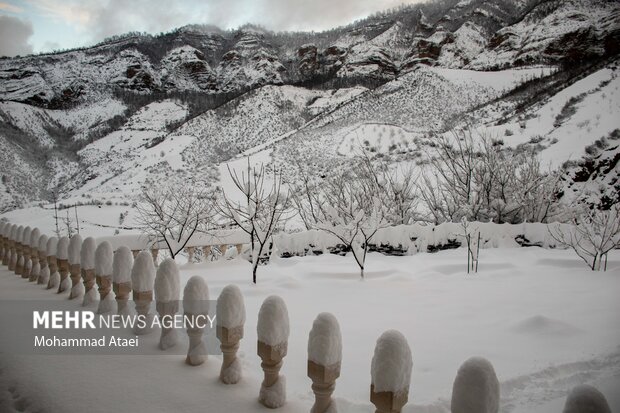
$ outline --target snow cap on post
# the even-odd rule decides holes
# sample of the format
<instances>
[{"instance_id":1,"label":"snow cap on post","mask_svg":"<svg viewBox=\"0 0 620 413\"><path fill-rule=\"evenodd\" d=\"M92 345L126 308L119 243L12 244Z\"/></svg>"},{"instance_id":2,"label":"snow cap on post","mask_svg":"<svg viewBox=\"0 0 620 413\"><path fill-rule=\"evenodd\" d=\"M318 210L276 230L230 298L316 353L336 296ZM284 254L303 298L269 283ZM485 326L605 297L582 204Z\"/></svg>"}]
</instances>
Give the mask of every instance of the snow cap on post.
<instances>
[{"instance_id":1,"label":"snow cap on post","mask_svg":"<svg viewBox=\"0 0 620 413\"><path fill-rule=\"evenodd\" d=\"M61 237L57 244L57 258L61 260L67 260L68 256L70 241L68 237Z\"/></svg>"},{"instance_id":2,"label":"snow cap on post","mask_svg":"<svg viewBox=\"0 0 620 413\"><path fill-rule=\"evenodd\" d=\"M39 245L39 239L41 235L41 231L37 228L35 228L31 231L29 244L31 248L38 249Z\"/></svg>"},{"instance_id":3,"label":"snow cap on post","mask_svg":"<svg viewBox=\"0 0 620 413\"><path fill-rule=\"evenodd\" d=\"M85 270L95 270L95 262L96 240L92 237L88 237L83 241L82 246L80 252L80 260L81 268Z\"/></svg>"},{"instance_id":4,"label":"snow cap on post","mask_svg":"<svg viewBox=\"0 0 620 413\"><path fill-rule=\"evenodd\" d=\"M289 320L287 308L283 299L276 295L271 295L265 299L259 311L257 328L258 340L259 341L271 346L276 346L287 342L290 334Z\"/></svg>"},{"instance_id":5,"label":"snow cap on post","mask_svg":"<svg viewBox=\"0 0 620 413\"><path fill-rule=\"evenodd\" d=\"M24 227L21 225L19 226L18 226L15 232L15 236L14 239L16 242L21 244L22 242L22 236L24 231Z\"/></svg>"},{"instance_id":6,"label":"snow cap on post","mask_svg":"<svg viewBox=\"0 0 620 413\"><path fill-rule=\"evenodd\" d=\"M453 385L453 389L451 403L451 409L452 413L497 413L499 410L499 383L496 374L492 365L489 361L481 357L472 357L463 363L459 369Z\"/></svg>"},{"instance_id":7,"label":"snow cap on post","mask_svg":"<svg viewBox=\"0 0 620 413\"><path fill-rule=\"evenodd\" d=\"M332 313L320 313L314 321L309 335L308 346L308 360L323 366L330 366L341 363L342 357L342 339L339 324L336 318Z\"/></svg>"},{"instance_id":8,"label":"snow cap on post","mask_svg":"<svg viewBox=\"0 0 620 413\"><path fill-rule=\"evenodd\" d=\"M30 246L30 237L32 230L30 226L28 226L23 229L21 240L20 242L24 245L26 246Z\"/></svg>"},{"instance_id":9,"label":"snow cap on post","mask_svg":"<svg viewBox=\"0 0 620 413\"><path fill-rule=\"evenodd\" d=\"M134 260L132 251L126 246L122 246L114 253L113 266L113 282L118 283L126 283L131 281L131 277Z\"/></svg>"},{"instance_id":10,"label":"snow cap on post","mask_svg":"<svg viewBox=\"0 0 620 413\"><path fill-rule=\"evenodd\" d=\"M208 285L202 277L198 276L192 276L188 281L184 289L183 302L184 313L195 315L208 314L209 308L209 294Z\"/></svg>"},{"instance_id":11,"label":"snow cap on post","mask_svg":"<svg viewBox=\"0 0 620 413\"><path fill-rule=\"evenodd\" d=\"M179 271L175 261L171 258L168 258L161 263L157 270L155 281L155 300L158 302L172 302L180 300L180 280Z\"/></svg>"},{"instance_id":12,"label":"snow cap on post","mask_svg":"<svg viewBox=\"0 0 620 413\"><path fill-rule=\"evenodd\" d=\"M58 251L58 239L55 237L51 237L47 240L46 249L46 255L49 256L56 256L56 255Z\"/></svg>"},{"instance_id":13,"label":"snow cap on post","mask_svg":"<svg viewBox=\"0 0 620 413\"><path fill-rule=\"evenodd\" d=\"M36 248L37 248L39 252L46 253L47 251L47 244L49 239L47 235L43 234L44 235L40 235Z\"/></svg>"},{"instance_id":14,"label":"snow cap on post","mask_svg":"<svg viewBox=\"0 0 620 413\"><path fill-rule=\"evenodd\" d=\"M605 396L600 391L593 387L588 385L579 385L572 389L572 390L568 396L562 413L611 413L611 410Z\"/></svg>"},{"instance_id":15,"label":"snow cap on post","mask_svg":"<svg viewBox=\"0 0 620 413\"><path fill-rule=\"evenodd\" d=\"M393 330L388 330L379 337L376 344L371 366L371 377L375 392L408 393L410 385L412 369L412 352L406 339L399 331Z\"/></svg>"},{"instance_id":16,"label":"snow cap on post","mask_svg":"<svg viewBox=\"0 0 620 413\"><path fill-rule=\"evenodd\" d=\"M155 268L151 254L147 251L141 251L137 256L133 264L131 275L133 290L137 292L142 292L153 291L155 275Z\"/></svg>"},{"instance_id":17,"label":"snow cap on post","mask_svg":"<svg viewBox=\"0 0 620 413\"><path fill-rule=\"evenodd\" d=\"M105 241L99 244L95 252L95 273L99 276L111 276L113 271L113 264L114 254L112 245L107 241Z\"/></svg>"},{"instance_id":18,"label":"snow cap on post","mask_svg":"<svg viewBox=\"0 0 620 413\"><path fill-rule=\"evenodd\" d=\"M79 265L81 261L81 250L83 242L82 238L79 233L70 238L68 250L68 256L69 264L74 265Z\"/></svg>"},{"instance_id":19,"label":"snow cap on post","mask_svg":"<svg viewBox=\"0 0 620 413\"><path fill-rule=\"evenodd\" d=\"M217 315L216 320L217 326L224 327L230 329L243 326L245 324L246 314L243 296L238 286L234 285L227 285L222 291L217 300L216 313Z\"/></svg>"}]
</instances>

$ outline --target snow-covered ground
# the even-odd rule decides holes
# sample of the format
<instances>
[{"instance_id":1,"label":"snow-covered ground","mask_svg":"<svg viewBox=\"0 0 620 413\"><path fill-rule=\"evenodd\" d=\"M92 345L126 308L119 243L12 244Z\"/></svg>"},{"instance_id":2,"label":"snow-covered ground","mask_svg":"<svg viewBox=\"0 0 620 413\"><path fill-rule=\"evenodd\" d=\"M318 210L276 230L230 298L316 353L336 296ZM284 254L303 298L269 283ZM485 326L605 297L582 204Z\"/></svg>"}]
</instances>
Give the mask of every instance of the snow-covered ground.
<instances>
[{"instance_id":1,"label":"snow-covered ground","mask_svg":"<svg viewBox=\"0 0 620 413\"><path fill-rule=\"evenodd\" d=\"M287 378L288 403L280 412L308 411L313 399L306 373L307 341L314 317L323 311L334 313L340 324L343 340L342 373L334 393L341 413L374 412L369 402L370 366L376 340L384 330L399 329L409 341L413 355L413 375L407 412L448 413L452 383L460 364L473 355L485 357L493 363L501 384L501 413L539 413L560 411L569 390L580 383L594 384L606 395L613 412L620 408L620 329L620 302L616 299L620 288L620 254L616 251L610 257L608 272L593 273L570 251L529 248L483 249L478 275L465 275L466 254L464 249L402 257L388 257L373 253L368 257L365 281L361 281L352 258L329 255L275 260L259 269L258 285L251 285L250 264L240 259L181 266L181 287L193 275L200 275L208 282L212 300L227 284L239 285L246 301L247 320L239 354L245 375L238 385L226 386L217 382L221 359L212 355L203 367L186 367L181 356L22 356L5 353L12 334L0 335L0 411L77 412L88 406L89 412L130 411L168 412L172 411L243 412L266 411L257 401L261 377L260 360L256 354L256 329L258 310L263 300L272 293L282 296L288 307L291 333L288 352L282 372ZM81 305L18 278L3 268L0 272L0 299L34 300L46 299L64 302L67 309L76 309ZM156 347L159 335L155 332L141 339Z\"/></svg>"}]
</instances>

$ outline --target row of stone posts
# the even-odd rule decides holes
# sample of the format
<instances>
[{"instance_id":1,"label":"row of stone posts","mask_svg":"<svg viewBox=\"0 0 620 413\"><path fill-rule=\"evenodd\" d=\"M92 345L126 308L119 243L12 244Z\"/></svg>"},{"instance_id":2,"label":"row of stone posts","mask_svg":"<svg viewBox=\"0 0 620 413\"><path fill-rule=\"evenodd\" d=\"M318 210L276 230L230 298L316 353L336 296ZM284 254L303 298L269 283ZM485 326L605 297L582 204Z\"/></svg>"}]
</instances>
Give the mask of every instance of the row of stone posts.
<instances>
[{"instance_id":1,"label":"row of stone posts","mask_svg":"<svg viewBox=\"0 0 620 413\"><path fill-rule=\"evenodd\" d=\"M121 247L115 252L108 241L98 245L93 238L82 239L79 235L68 238L47 237L37 230L0 221L0 257L2 264L19 276L63 293L70 289L70 300L84 295L83 305L89 305L99 297L98 314L114 312L110 293L114 290L118 314L126 313L129 295L132 291L136 313L150 319L150 303L155 299L158 317L173 316L179 311L180 295L180 279L178 267L173 259L167 259L157 268L157 250L133 252L126 247ZM406 338L398 331L388 330L377 339L371 367L370 401L375 405L377 413L400 413L408 401L412 367L412 353ZM280 372L287 351L290 331L287 307L281 297L273 295L265 299L258 314L257 331L257 351L264 374L259 393L259 402L270 408L280 408L286 401L285 382ZM334 413L338 410L332 396L341 371L342 341L338 320L331 313L320 313L314 321L308 340L307 376L311 379L315 401L310 413ZM473 357L461 365L453 385L451 413L498 413L500 404L499 383L492 364L484 358ZM217 300L216 333L223 355L219 379L226 384L236 384L241 378L241 365L237 357L240 341L243 337L246 314L243 296L237 286L230 285L224 288ZM601 392L589 386L576 386L567 398L563 413L610 413L609 406ZM184 315L192 320L209 315L209 289L203 277L193 275L185 286L182 299ZM186 329L190 339L185 362L192 366L202 365L207 359L207 348L202 338L204 328L194 325ZM177 339L175 330L161 328L160 350L166 350L176 345ZM134 334L147 334L151 329L134 327Z\"/></svg>"}]
</instances>

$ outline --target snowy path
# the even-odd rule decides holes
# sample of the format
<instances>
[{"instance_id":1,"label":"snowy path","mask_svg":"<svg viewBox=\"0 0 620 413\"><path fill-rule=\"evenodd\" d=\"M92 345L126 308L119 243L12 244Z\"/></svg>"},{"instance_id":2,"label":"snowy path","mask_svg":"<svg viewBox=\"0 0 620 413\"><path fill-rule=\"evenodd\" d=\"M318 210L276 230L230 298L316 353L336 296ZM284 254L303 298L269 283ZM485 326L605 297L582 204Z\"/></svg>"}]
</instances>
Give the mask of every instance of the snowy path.
<instances>
[{"instance_id":1,"label":"snowy path","mask_svg":"<svg viewBox=\"0 0 620 413\"><path fill-rule=\"evenodd\" d=\"M620 319L620 253L610 257L610 272L592 273L568 251L517 248L484 250L481 254L481 273L467 278L463 273L464 249L405 257L387 257L371 253L365 282L360 282L350 257L328 256L280 259L259 270L259 285L250 285L248 263L239 260L182 266L182 286L194 273L206 277L214 299L226 284L237 284L245 296L247 312L246 335L241 344L240 354L245 378L235 387L217 383L221 358L212 355L206 365L192 368L185 365L181 356L18 356L6 353L11 326L2 326L4 334L0 335L0 412L99 412L118 411L238 413L270 411L258 405L257 397L260 380L260 360L256 355L256 314L264 298L274 293L283 297L288 306L291 322L291 338L282 373L287 377L288 403L280 412L307 412L313 399L305 369L307 337L314 318L321 311L332 311L340 321L343 337L343 369L335 391L341 413L372 413L368 398L370 363L376 338L386 329L397 328L406 336L413 350L413 376L407 413L448 413L452 382L459 365L470 356L481 355L492 361L502 384L502 413L540 413L560 411L568 389L579 383L595 384L606 396L614 412L620 411ZM80 305L29 283L4 270L0 271L0 299L44 299L65 302L67 310ZM143 338L155 346L157 332Z\"/></svg>"}]
</instances>

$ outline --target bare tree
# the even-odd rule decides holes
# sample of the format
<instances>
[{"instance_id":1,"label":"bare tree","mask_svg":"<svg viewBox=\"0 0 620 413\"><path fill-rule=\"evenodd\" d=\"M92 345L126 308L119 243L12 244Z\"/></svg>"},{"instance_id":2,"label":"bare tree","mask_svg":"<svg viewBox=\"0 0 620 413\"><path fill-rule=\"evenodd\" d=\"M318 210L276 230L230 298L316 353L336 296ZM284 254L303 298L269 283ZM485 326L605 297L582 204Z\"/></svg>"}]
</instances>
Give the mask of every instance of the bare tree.
<instances>
[{"instance_id":1,"label":"bare tree","mask_svg":"<svg viewBox=\"0 0 620 413\"><path fill-rule=\"evenodd\" d=\"M391 168L385 164L381 164L378 171L373 173L379 175L379 188L382 194L382 201L387 210L386 213L386 218L392 225L409 225L420 220L420 215L418 211L418 206L420 199L417 182L419 177L419 173L415 171L413 166ZM371 172L375 171L371 164L367 169Z\"/></svg>"},{"instance_id":2,"label":"bare tree","mask_svg":"<svg viewBox=\"0 0 620 413\"><path fill-rule=\"evenodd\" d=\"M577 255L594 271L607 271L607 256L610 251L620 247L620 203L616 203L608 210L591 209L583 208L573 216L571 228L563 227L557 224L549 228L549 233L560 245L572 248Z\"/></svg>"},{"instance_id":3,"label":"bare tree","mask_svg":"<svg viewBox=\"0 0 620 413\"><path fill-rule=\"evenodd\" d=\"M54 204L54 209L55 229L55 233L57 237L57 238L61 238L60 228L59 225L58 208L57 204L58 200L58 196L56 192L54 192L56 191L52 192L52 197Z\"/></svg>"},{"instance_id":4,"label":"bare tree","mask_svg":"<svg viewBox=\"0 0 620 413\"><path fill-rule=\"evenodd\" d=\"M453 131L450 137L442 134L432 136L431 149L426 152L430 160L430 167L422 176L423 185L419 186L421 197L426 201L429 211L433 214L435 223L446 221L458 222L464 215L472 219L479 219L479 212L481 208L481 200L475 188L474 175L479 167L479 147L472 132L468 130L462 131Z\"/></svg>"},{"instance_id":5,"label":"bare tree","mask_svg":"<svg viewBox=\"0 0 620 413\"><path fill-rule=\"evenodd\" d=\"M307 230L315 228L321 217L326 214L325 208L325 204L322 198L321 184L322 179L314 177L302 161L295 159L296 169L296 179L288 184L290 188L291 199L291 203Z\"/></svg>"},{"instance_id":6,"label":"bare tree","mask_svg":"<svg viewBox=\"0 0 620 413\"><path fill-rule=\"evenodd\" d=\"M138 226L149 238L155 244L164 243L169 251L172 258L179 254L186 246L194 234L208 232L213 220L215 203L213 194L205 190L196 190L190 186L174 185L170 184L161 188L144 188L141 193L137 205L138 216L137 221Z\"/></svg>"},{"instance_id":7,"label":"bare tree","mask_svg":"<svg viewBox=\"0 0 620 413\"><path fill-rule=\"evenodd\" d=\"M520 208L519 212L522 219L531 222L541 222L546 223L556 218L562 214L562 210L558 201L562 183L561 178L562 175L560 170L550 170L543 172L538 157L527 154L523 157L522 161L515 172L515 192L516 197L515 202Z\"/></svg>"},{"instance_id":8,"label":"bare tree","mask_svg":"<svg viewBox=\"0 0 620 413\"><path fill-rule=\"evenodd\" d=\"M476 273L478 272L479 255L481 239L481 233L478 226L468 221L466 217L463 217L461 224L462 233L460 234L465 240L468 255L467 262L467 271L468 275L472 271Z\"/></svg>"},{"instance_id":9,"label":"bare tree","mask_svg":"<svg viewBox=\"0 0 620 413\"><path fill-rule=\"evenodd\" d=\"M228 169L229 173L236 188L241 192L243 201L236 201L226 192L222 190L222 201L218 208L222 216L230 220L250 236L252 264L252 282L257 283L257 269L263 254L268 252L269 246L272 241L272 236L282 222L290 215L290 201L289 192L282 184L282 172L274 171L272 179L268 179L264 164L259 167L252 166L248 157L246 170L239 175L235 170Z\"/></svg>"},{"instance_id":10,"label":"bare tree","mask_svg":"<svg viewBox=\"0 0 620 413\"><path fill-rule=\"evenodd\" d=\"M454 132L449 136L443 135L435 136L429 145L433 149L427 151L430 161L429 168L423 173L420 188L420 196L424 201L432 220L437 224L445 221L458 222L464 217L473 221L492 220L498 223L509 222L547 222L559 213L560 171L543 172L539 159L535 152L520 152L503 146L502 142L483 135L478 136L467 130Z\"/></svg>"},{"instance_id":11,"label":"bare tree","mask_svg":"<svg viewBox=\"0 0 620 413\"><path fill-rule=\"evenodd\" d=\"M365 261L369 245L379 229L384 228L390 225L386 218L386 206L382 201L383 192L380 180L366 157L357 163L354 169L335 174L324 182L322 199L325 206L320 209L323 213L319 217L316 227L336 237L346 248L350 250L360 270L360 276L364 278Z\"/></svg>"}]
</instances>

